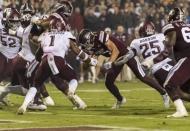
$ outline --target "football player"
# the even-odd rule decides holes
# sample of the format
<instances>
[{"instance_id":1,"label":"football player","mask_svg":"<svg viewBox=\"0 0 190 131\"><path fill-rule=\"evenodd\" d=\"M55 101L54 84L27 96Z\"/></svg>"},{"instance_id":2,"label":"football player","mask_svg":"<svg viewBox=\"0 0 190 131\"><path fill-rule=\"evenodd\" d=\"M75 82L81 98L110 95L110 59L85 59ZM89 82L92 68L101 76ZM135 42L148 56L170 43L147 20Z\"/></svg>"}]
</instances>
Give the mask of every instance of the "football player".
<instances>
[{"instance_id":1,"label":"football player","mask_svg":"<svg viewBox=\"0 0 190 131\"><path fill-rule=\"evenodd\" d=\"M190 30L190 26L184 22L184 11L180 8L174 8L169 12L168 21L169 23L163 27L162 31L166 37L166 46L169 52L169 54L173 55L177 63L175 67L172 71L173 72L169 74L164 84L165 87L168 92L172 92L169 94L171 98L180 108L177 108L177 112L170 116L186 116L188 115L185 109L184 108L184 111L179 110L182 109L183 108L182 103L179 98L180 98L178 94L177 96L176 89L179 86L181 86L189 82L190 82L190 70L189 66L190 62L190 34L188 33Z\"/></svg>"},{"instance_id":2,"label":"football player","mask_svg":"<svg viewBox=\"0 0 190 131\"><path fill-rule=\"evenodd\" d=\"M110 35L109 35L103 31L97 32L93 32L89 30L85 29L80 32L79 37L79 43L80 43L82 47L84 47L86 51L93 52L93 55L103 55L110 58L108 62L104 64L104 67L107 71L105 83L107 89L116 97L117 101L113 106L112 109L116 109L126 102L126 99L120 94L119 90L115 84L114 83L116 78L122 69L124 65L116 66L113 64L118 58L124 55L128 52L128 50L122 42L114 37ZM132 70L137 77L138 78L145 83L156 89L160 94L164 96L164 102L167 108L169 105L169 101L167 95L165 91L158 83L158 82L148 77L143 70L138 59L137 58L133 58L128 61L127 64Z\"/></svg>"},{"instance_id":3,"label":"football player","mask_svg":"<svg viewBox=\"0 0 190 131\"><path fill-rule=\"evenodd\" d=\"M177 111L173 114L168 116L171 117L183 117L188 116L188 114L185 108L181 99L180 100L181 97L177 89L180 87L185 87L186 91L190 90L188 89L190 88L186 85L189 85L190 79L190 70L188 66L190 63L190 44L189 46L190 40L190 36L188 32L189 30L190 32L190 26L183 21L184 15L184 11L180 8L173 8L169 13L168 20L168 24L164 26L162 30L165 36L166 36L166 40L165 44L168 52L171 58L173 58L173 61L176 61L177 63L170 71L164 83L164 86L173 102L176 107ZM144 62L144 65L149 66L153 65L155 60L153 59L149 59L148 61ZM165 57L167 53L164 53L167 51L162 51L164 52L159 55L158 59L163 58Z\"/></svg>"},{"instance_id":4,"label":"football player","mask_svg":"<svg viewBox=\"0 0 190 131\"><path fill-rule=\"evenodd\" d=\"M39 19L38 17L34 18L33 18L32 22L43 27L43 28L47 28L45 29L49 28L50 21L53 19L57 18L61 19L62 23L63 22L65 30L70 30L70 25L68 23L69 18L71 15L73 11L73 7L71 3L72 2L66 1L62 1L61 3L57 3L53 9L51 14L45 19Z\"/></svg>"},{"instance_id":5,"label":"football player","mask_svg":"<svg viewBox=\"0 0 190 131\"><path fill-rule=\"evenodd\" d=\"M0 50L0 60L1 58L0 67L0 81L4 80L6 77L11 76L12 76L14 61L13 61L14 59L17 55L20 50L21 47L20 42L21 44L21 39L15 36L8 34L11 32L16 30L20 25L20 13L16 10L18 9L12 8L6 8L3 13L3 17L2 21L3 25L0 33L0 39L1 43ZM20 91L15 91L14 88L9 89L11 90L15 93L19 93L24 94L26 93L23 89L20 93Z\"/></svg>"},{"instance_id":6,"label":"football player","mask_svg":"<svg viewBox=\"0 0 190 131\"><path fill-rule=\"evenodd\" d=\"M9 85L2 91L1 92L0 98L2 101L4 97L9 93L13 93L15 92L16 91L20 91L29 89L29 85L31 84L32 80L27 78L26 75L26 69L28 64L31 63L37 65L36 63L34 54L32 54L29 44L29 37L31 30L33 26L34 25L30 24L30 20L33 14L33 8L26 3L27 4L22 5L21 10L21 25L16 28L18 29L12 30L14 29L9 29L9 33L10 35L14 35L22 39L22 44L21 50L18 54L17 57L14 58L14 66L13 71L14 73L13 78L15 75L17 79L18 76L18 79L19 83L17 82L11 82L15 84L11 84L14 86ZM43 85L43 87L41 93L44 98L45 102L49 105L54 105L54 103L52 99L49 95L47 91ZM39 97L36 97L35 102L35 104L32 104L36 109L45 110L47 107L39 102ZM22 85L23 87L19 86L19 84ZM14 89L14 91L12 90L11 89L15 88ZM23 89L24 86L25 89Z\"/></svg>"},{"instance_id":7,"label":"football player","mask_svg":"<svg viewBox=\"0 0 190 131\"><path fill-rule=\"evenodd\" d=\"M77 106L79 106L83 105L82 109L86 107L86 104L77 96L75 94L78 84L77 80L76 75L73 69L65 60L65 55L68 51L70 49L74 51L77 55L78 57L92 65L96 65L97 64L97 60L90 57L80 49L78 47L75 42L75 38L66 28L65 22L62 16L61 18L59 14L59 17L53 17L49 22L49 31L47 32L42 33L38 40L39 40L40 44L40 48L39 52L43 52L43 56L41 60L40 65L37 70L35 74L34 81L34 85L29 90L22 105L21 106L18 110L18 114L22 114L25 113L27 107L36 94L37 90L39 91L41 86L47 78L51 77L52 76L56 76L65 80L68 82L68 93L67 93L69 98L73 99L76 104L81 103L83 104L79 105ZM67 12L64 13L67 15Z\"/></svg>"},{"instance_id":8,"label":"football player","mask_svg":"<svg viewBox=\"0 0 190 131\"><path fill-rule=\"evenodd\" d=\"M168 55L167 49L166 48L164 44L165 40L165 38L164 34L155 34L154 28L151 28L151 26L154 27L152 22L145 22L140 26L139 31L139 33L141 38L135 39L132 42L130 46L130 49L128 53L120 58L115 62L115 65L118 65L125 64L127 61L136 56L140 57L141 55L143 58L143 60L142 65L146 65L150 69L152 73L161 85L163 85L168 75L173 68L175 64L175 63L171 58L167 57ZM148 63L146 62L153 59L155 64L151 66L145 64L143 63ZM185 108L186 107L182 106L184 108L179 108L177 103L174 100L174 105L181 110L184 110L185 112ZM179 90L177 91L180 93L182 93L181 96L182 98L184 95L184 93ZM190 96L190 95L186 94L185 98ZM174 115L174 117L179 117L181 116Z\"/></svg>"}]
</instances>

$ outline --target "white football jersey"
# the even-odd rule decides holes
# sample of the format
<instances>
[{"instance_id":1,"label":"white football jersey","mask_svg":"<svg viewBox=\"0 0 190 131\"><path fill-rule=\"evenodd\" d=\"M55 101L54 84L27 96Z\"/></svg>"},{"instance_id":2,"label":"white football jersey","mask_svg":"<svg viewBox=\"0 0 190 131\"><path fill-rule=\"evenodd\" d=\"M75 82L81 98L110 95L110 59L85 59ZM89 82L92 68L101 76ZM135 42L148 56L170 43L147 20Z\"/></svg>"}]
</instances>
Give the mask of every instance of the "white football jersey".
<instances>
[{"instance_id":1,"label":"white football jersey","mask_svg":"<svg viewBox=\"0 0 190 131\"><path fill-rule=\"evenodd\" d=\"M151 36L137 39L133 40L130 46L132 49L136 50L136 52L138 56L142 56L142 57L144 60L154 58L160 54L161 52L165 50L165 46L163 40L164 42L165 38L164 34L159 33L161 34L156 34ZM153 74L155 72L163 66L169 61L171 61L171 59L167 58L162 61L158 63L153 65L152 70Z\"/></svg>"},{"instance_id":2,"label":"white football jersey","mask_svg":"<svg viewBox=\"0 0 190 131\"><path fill-rule=\"evenodd\" d=\"M163 42L165 39L165 38L164 34L160 34L162 33L158 34L157 34L147 37L136 39L133 40L130 46L133 49L135 49L138 56L142 56L144 58L142 59L147 59L151 57L152 59L152 57L156 57L157 55L163 51L164 51L165 47Z\"/></svg>"},{"instance_id":3,"label":"white football jersey","mask_svg":"<svg viewBox=\"0 0 190 131\"><path fill-rule=\"evenodd\" d=\"M5 56L10 59L12 59L17 56L18 53L21 47L21 39L15 36L9 35L6 33L1 33L0 36L0 52Z\"/></svg>"},{"instance_id":4,"label":"white football jersey","mask_svg":"<svg viewBox=\"0 0 190 131\"><path fill-rule=\"evenodd\" d=\"M25 60L30 62L34 60L35 58L35 57L31 50L29 43L29 36L33 25L31 23L30 25L25 28L24 29L21 25L18 29L17 32L17 36L21 38L22 38L22 48L20 52L19 53L20 56Z\"/></svg>"},{"instance_id":5,"label":"white football jersey","mask_svg":"<svg viewBox=\"0 0 190 131\"><path fill-rule=\"evenodd\" d=\"M42 34L41 35L38 40L39 41L41 42L41 46L43 50L44 54L44 55L49 54L53 54L55 56L59 56L63 58L65 58L65 55L68 51L70 47L70 39L76 39L71 33L71 32L66 31L64 32L46 32Z\"/></svg>"},{"instance_id":6,"label":"white football jersey","mask_svg":"<svg viewBox=\"0 0 190 131\"><path fill-rule=\"evenodd\" d=\"M0 29L4 28L3 27L2 23L3 15L3 11L1 9L0 14Z\"/></svg>"}]
</instances>

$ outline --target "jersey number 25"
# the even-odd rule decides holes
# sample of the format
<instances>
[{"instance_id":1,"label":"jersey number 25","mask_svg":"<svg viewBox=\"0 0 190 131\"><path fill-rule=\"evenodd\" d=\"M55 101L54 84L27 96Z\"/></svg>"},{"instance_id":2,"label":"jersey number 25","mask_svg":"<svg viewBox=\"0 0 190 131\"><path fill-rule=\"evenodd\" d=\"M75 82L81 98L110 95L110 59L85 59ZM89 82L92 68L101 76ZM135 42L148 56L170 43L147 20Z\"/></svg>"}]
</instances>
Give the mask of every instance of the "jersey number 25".
<instances>
[{"instance_id":1,"label":"jersey number 25","mask_svg":"<svg viewBox=\"0 0 190 131\"><path fill-rule=\"evenodd\" d=\"M154 40L156 41L150 41L149 43L145 43L140 46L140 50L142 50L142 55L144 59L152 55L153 54L154 55L160 53L160 49L161 50L159 46L155 44L158 43L158 40Z\"/></svg>"}]
</instances>

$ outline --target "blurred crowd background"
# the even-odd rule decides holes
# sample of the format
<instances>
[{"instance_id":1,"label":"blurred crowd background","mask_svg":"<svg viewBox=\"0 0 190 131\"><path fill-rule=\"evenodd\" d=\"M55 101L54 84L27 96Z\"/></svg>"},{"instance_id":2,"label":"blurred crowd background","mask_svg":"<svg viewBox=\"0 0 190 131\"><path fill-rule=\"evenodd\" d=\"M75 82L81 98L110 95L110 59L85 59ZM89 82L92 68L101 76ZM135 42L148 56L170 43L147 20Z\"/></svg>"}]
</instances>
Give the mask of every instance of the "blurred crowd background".
<instances>
[{"instance_id":1,"label":"blurred crowd background","mask_svg":"<svg viewBox=\"0 0 190 131\"><path fill-rule=\"evenodd\" d=\"M169 10L175 7L181 7L185 10L186 22L190 23L190 0L69 0L72 2L74 9L73 13L70 19L70 23L72 31L77 34L81 29L86 28L90 29L93 31L105 30L109 33L114 35L121 40L128 46L132 40L137 36L137 31L139 24L145 20L153 21L156 27L157 32L161 32L161 28L165 25L167 21L167 17ZM62 0L30 0L31 3L35 9L36 15L40 15L47 14L50 10L56 3ZM0 0L1 8L11 7L15 7L19 9L21 5L26 1L24 0ZM74 57L71 53L68 58L72 66L77 69L79 73L79 77L84 77L83 72L84 65L78 61L74 61ZM118 80L122 81L131 80L132 76L128 67L125 67L123 72L119 75ZM100 67L102 65L104 58L101 58L100 61L102 61L96 68L96 72L95 79L98 80ZM91 69L88 70L91 70L91 74L93 74ZM89 80L89 72L88 75Z\"/></svg>"}]
</instances>

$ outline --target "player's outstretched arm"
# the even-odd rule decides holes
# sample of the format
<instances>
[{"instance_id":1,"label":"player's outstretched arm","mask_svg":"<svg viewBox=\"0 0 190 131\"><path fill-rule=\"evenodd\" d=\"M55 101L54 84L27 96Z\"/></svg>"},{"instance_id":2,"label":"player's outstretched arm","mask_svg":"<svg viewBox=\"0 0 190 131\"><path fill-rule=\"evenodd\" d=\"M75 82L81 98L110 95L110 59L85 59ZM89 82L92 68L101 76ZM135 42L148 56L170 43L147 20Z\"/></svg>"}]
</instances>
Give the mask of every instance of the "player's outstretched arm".
<instances>
[{"instance_id":1,"label":"player's outstretched arm","mask_svg":"<svg viewBox=\"0 0 190 131\"><path fill-rule=\"evenodd\" d=\"M119 66L125 64L132 58L135 56L135 53L133 49L131 49L127 52L128 53L118 58L114 63L114 65Z\"/></svg>"},{"instance_id":2,"label":"player's outstretched arm","mask_svg":"<svg viewBox=\"0 0 190 131\"><path fill-rule=\"evenodd\" d=\"M89 63L94 66L97 64L97 60L93 58L92 59L89 55L79 48L75 42L71 40L70 42L70 46L72 50L79 58L88 63Z\"/></svg>"}]
</instances>

